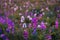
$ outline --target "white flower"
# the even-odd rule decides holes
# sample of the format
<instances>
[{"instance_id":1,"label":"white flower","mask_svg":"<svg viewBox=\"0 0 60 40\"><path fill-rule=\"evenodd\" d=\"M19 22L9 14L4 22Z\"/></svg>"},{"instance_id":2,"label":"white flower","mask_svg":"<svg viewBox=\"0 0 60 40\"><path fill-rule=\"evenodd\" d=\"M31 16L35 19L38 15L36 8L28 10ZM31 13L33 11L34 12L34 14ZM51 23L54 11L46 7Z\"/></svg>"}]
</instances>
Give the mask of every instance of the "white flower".
<instances>
[{"instance_id":1,"label":"white flower","mask_svg":"<svg viewBox=\"0 0 60 40\"><path fill-rule=\"evenodd\" d=\"M30 17L29 20L32 20L32 17Z\"/></svg>"},{"instance_id":2,"label":"white flower","mask_svg":"<svg viewBox=\"0 0 60 40\"><path fill-rule=\"evenodd\" d=\"M15 12L18 8L18 7L17 5L14 9Z\"/></svg>"},{"instance_id":3,"label":"white flower","mask_svg":"<svg viewBox=\"0 0 60 40\"><path fill-rule=\"evenodd\" d=\"M45 15L44 11L42 14Z\"/></svg>"},{"instance_id":4,"label":"white flower","mask_svg":"<svg viewBox=\"0 0 60 40\"><path fill-rule=\"evenodd\" d=\"M25 18L24 16L21 16L21 22L24 22Z\"/></svg>"},{"instance_id":5,"label":"white flower","mask_svg":"<svg viewBox=\"0 0 60 40\"><path fill-rule=\"evenodd\" d=\"M32 17L29 15L26 17L30 20L32 20Z\"/></svg>"},{"instance_id":6,"label":"white flower","mask_svg":"<svg viewBox=\"0 0 60 40\"><path fill-rule=\"evenodd\" d=\"M30 15L28 15L27 18L30 18Z\"/></svg>"},{"instance_id":7,"label":"white flower","mask_svg":"<svg viewBox=\"0 0 60 40\"><path fill-rule=\"evenodd\" d=\"M39 28L42 26L40 25L36 26Z\"/></svg>"},{"instance_id":8,"label":"white flower","mask_svg":"<svg viewBox=\"0 0 60 40\"><path fill-rule=\"evenodd\" d=\"M22 13L19 13L19 15L22 15Z\"/></svg>"},{"instance_id":9,"label":"white flower","mask_svg":"<svg viewBox=\"0 0 60 40\"><path fill-rule=\"evenodd\" d=\"M27 27L26 22L25 24L24 22L22 27L25 28Z\"/></svg>"},{"instance_id":10,"label":"white flower","mask_svg":"<svg viewBox=\"0 0 60 40\"><path fill-rule=\"evenodd\" d=\"M41 10L42 11L44 11L43 7Z\"/></svg>"}]
</instances>

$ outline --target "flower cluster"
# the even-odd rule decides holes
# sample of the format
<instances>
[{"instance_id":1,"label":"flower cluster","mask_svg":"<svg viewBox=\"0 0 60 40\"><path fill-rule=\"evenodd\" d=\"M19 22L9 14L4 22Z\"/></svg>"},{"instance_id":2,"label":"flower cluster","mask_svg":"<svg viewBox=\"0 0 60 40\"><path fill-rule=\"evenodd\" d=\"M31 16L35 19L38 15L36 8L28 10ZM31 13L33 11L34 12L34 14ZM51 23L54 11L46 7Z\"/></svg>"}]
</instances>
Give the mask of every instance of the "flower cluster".
<instances>
[{"instance_id":1,"label":"flower cluster","mask_svg":"<svg viewBox=\"0 0 60 40\"><path fill-rule=\"evenodd\" d=\"M58 33L59 34L60 34L59 29L60 31L60 26L59 28L60 24L59 26L60 22L60 6L58 1L54 0L22 0L24 1L20 0L0 0L0 38L2 38L4 40L9 40L10 39L11 40L52 40L51 37L52 33L53 35ZM11 38L11 34L13 37L14 38ZM55 31L58 30L57 32ZM7 38L9 37L9 39ZM46 36L46 39L45 38Z\"/></svg>"}]
</instances>

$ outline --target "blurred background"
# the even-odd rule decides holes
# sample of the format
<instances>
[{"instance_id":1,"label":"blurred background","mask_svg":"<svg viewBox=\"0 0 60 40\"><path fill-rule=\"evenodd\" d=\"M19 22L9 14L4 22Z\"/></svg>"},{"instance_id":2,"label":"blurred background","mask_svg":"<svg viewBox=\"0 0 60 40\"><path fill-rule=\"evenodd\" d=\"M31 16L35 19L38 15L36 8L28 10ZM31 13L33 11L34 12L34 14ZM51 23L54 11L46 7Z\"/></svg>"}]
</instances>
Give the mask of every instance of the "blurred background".
<instances>
[{"instance_id":1,"label":"blurred background","mask_svg":"<svg viewBox=\"0 0 60 40\"><path fill-rule=\"evenodd\" d=\"M0 40L60 40L60 0L0 0Z\"/></svg>"}]
</instances>

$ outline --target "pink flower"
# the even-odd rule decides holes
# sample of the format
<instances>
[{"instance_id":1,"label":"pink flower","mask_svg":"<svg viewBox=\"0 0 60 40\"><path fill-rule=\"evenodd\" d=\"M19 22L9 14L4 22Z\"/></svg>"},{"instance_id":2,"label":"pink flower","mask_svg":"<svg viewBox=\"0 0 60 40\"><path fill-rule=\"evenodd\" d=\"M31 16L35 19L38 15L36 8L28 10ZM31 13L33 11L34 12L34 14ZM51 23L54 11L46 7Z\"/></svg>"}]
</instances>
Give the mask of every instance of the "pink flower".
<instances>
[{"instance_id":1,"label":"pink flower","mask_svg":"<svg viewBox=\"0 0 60 40\"><path fill-rule=\"evenodd\" d=\"M58 18L55 22L55 28L58 29L58 24L59 26L58 20Z\"/></svg>"}]
</instances>

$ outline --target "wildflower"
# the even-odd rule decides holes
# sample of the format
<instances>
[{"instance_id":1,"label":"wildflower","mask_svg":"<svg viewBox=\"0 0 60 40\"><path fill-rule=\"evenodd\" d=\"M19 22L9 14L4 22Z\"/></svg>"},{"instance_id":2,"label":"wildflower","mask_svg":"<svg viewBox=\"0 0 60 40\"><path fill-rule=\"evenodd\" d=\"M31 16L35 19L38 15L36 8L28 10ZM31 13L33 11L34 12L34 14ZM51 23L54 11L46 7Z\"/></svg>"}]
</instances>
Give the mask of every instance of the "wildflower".
<instances>
[{"instance_id":1,"label":"wildflower","mask_svg":"<svg viewBox=\"0 0 60 40\"><path fill-rule=\"evenodd\" d=\"M27 18L30 18L30 15L28 15Z\"/></svg>"},{"instance_id":2,"label":"wildflower","mask_svg":"<svg viewBox=\"0 0 60 40\"><path fill-rule=\"evenodd\" d=\"M41 25L41 29L46 29L46 26L44 22L42 21L40 25Z\"/></svg>"},{"instance_id":3,"label":"wildflower","mask_svg":"<svg viewBox=\"0 0 60 40\"><path fill-rule=\"evenodd\" d=\"M59 26L58 20L58 18L55 22L55 28L58 29L58 24Z\"/></svg>"},{"instance_id":4,"label":"wildflower","mask_svg":"<svg viewBox=\"0 0 60 40\"><path fill-rule=\"evenodd\" d=\"M24 39L27 40L28 38L28 31L26 30L24 30L23 35L24 35Z\"/></svg>"},{"instance_id":5,"label":"wildflower","mask_svg":"<svg viewBox=\"0 0 60 40\"><path fill-rule=\"evenodd\" d=\"M49 9L50 8L46 7L46 10L49 11Z\"/></svg>"},{"instance_id":6,"label":"wildflower","mask_svg":"<svg viewBox=\"0 0 60 40\"><path fill-rule=\"evenodd\" d=\"M36 26L39 28L42 26L40 25Z\"/></svg>"},{"instance_id":7,"label":"wildflower","mask_svg":"<svg viewBox=\"0 0 60 40\"><path fill-rule=\"evenodd\" d=\"M6 22L8 26L6 30L7 31L9 32L11 29L15 29L14 28L14 23L11 19L7 18L6 17ZM14 30L12 30L12 31L13 31Z\"/></svg>"},{"instance_id":8,"label":"wildflower","mask_svg":"<svg viewBox=\"0 0 60 40\"><path fill-rule=\"evenodd\" d=\"M29 26L30 29L31 27L31 23L30 22L28 26Z\"/></svg>"},{"instance_id":9,"label":"wildflower","mask_svg":"<svg viewBox=\"0 0 60 40\"><path fill-rule=\"evenodd\" d=\"M18 6L16 4L15 6L17 7L14 7L14 11L18 10Z\"/></svg>"},{"instance_id":10,"label":"wildflower","mask_svg":"<svg viewBox=\"0 0 60 40\"><path fill-rule=\"evenodd\" d=\"M4 20L1 16L0 19L0 23L4 24L5 22L5 18Z\"/></svg>"},{"instance_id":11,"label":"wildflower","mask_svg":"<svg viewBox=\"0 0 60 40\"><path fill-rule=\"evenodd\" d=\"M32 20L33 26L35 29L37 26L37 20L38 22L37 18L33 18Z\"/></svg>"},{"instance_id":12,"label":"wildflower","mask_svg":"<svg viewBox=\"0 0 60 40\"><path fill-rule=\"evenodd\" d=\"M23 23L23 28L26 28L27 27L26 23Z\"/></svg>"},{"instance_id":13,"label":"wildflower","mask_svg":"<svg viewBox=\"0 0 60 40\"><path fill-rule=\"evenodd\" d=\"M32 20L32 17L28 15L27 18L29 18L29 20Z\"/></svg>"},{"instance_id":14,"label":"wildflower","mask_svg":"<svg viewBox=\"0 0 60 40\"><path fill-rule=\"evenodd\" d=\"M51 38L52 40L51 35L46 35L46 38L45 36L46 40L51 40Z\"/></svg>"},{"instance_id":15,"label":"wildflower","mask_svg":"<svg viewBox=\"0 0 60 40\"><path fill-rule=\"evenodd\" d=\"M37 40L37 32L36 28L34 28L32 34L33 39L36 40Z\"/></svg>"},{"instance_id":16,"label":"wildflower","mask_svg":"<svg viewBox=\"0 0 60 40\"><path fill-rule=\"evenodd\" d=\"M34 28L32 33L35 37L37 33L36 29L35 30Z\"/></svg>"},{"instance_id":17,"label":"wildflower","mask_svg":"<svg viewBox=\"0 0 60 40\"><path fill-rule=\"evenodd\" d=\"M41 17L45 14L40 14L40 18Z\"/></svg>"},{"instance_id":18,"label":"wildflower","mask_svg":"<svg viewBox=\"0 0 60 40\"><path fill-rule=\"evenodd\" d=\"M57 17L60 18L60 14L57 14Z\"/></svg>"},{"instance_id":19,"label":"wildflower","mask_svg":"<svg viewBox=\"0 0 60 40\"><path fill-rule=\"evenodd\" d=\"M36 23L38 21L36 17L34 18L32 18L32 23Z\"/></svg>"},{"instance_id":20,"label":"wildflower","mask_svg":"<svg viewBox=\"0 0 60 40\"><path fill-rule=\"evenodd\" d=\"M6 28L6 32L9 33L10 33L10 29L8 28Z\"/></svg>"},{"instance_id":21,"label":"wildflower","mask_svg":"<svg viewBox=\"0 0 60 40\"><path fill-rule=\"evenodd\" d=\"M34 16L35 18L37 14L34 14Z\"/></svg>"},{"instance_id":22,"label":"wildflower","mask_svg":"<svg viewBox=\"0 0 60 40\"><path fill-rule=\"evenodd\" d=\"M43 7L41 10L42 11L44 11Z\"/></svg>"},{"instance_id":23,"label":"wildflower","mask_svg":"<svg viewBox=\"0 0 60 40\"><path fill-rule=\"evenodd\" d=\"M19 13L19 16L23 14L21 13Z\"/></svg>"},{"instance_id":24,"label":"wildflower","mask_svg":"<svg viewBox=\"0 0 60 40\"><path fill-rule=\"evenodd\" d=\"M4 40L8 40L7 39L9 40L7 36L5 34L1 34L1 38Z\"/></svg>"},{"instance_id":25,"label":"wildflower","mask_svg":"<svg viewBox=\"0 0 60 40\"><path fill-rule=\"evenodd\" d=\"M21 22L24 22L25 18L24 16L21 16Z\"/></svg>"}]
</instances>

